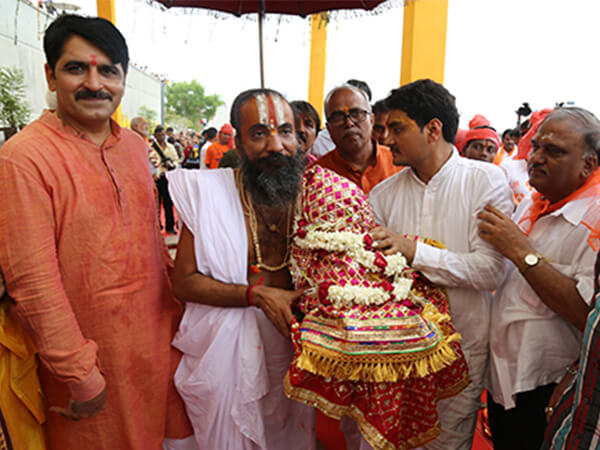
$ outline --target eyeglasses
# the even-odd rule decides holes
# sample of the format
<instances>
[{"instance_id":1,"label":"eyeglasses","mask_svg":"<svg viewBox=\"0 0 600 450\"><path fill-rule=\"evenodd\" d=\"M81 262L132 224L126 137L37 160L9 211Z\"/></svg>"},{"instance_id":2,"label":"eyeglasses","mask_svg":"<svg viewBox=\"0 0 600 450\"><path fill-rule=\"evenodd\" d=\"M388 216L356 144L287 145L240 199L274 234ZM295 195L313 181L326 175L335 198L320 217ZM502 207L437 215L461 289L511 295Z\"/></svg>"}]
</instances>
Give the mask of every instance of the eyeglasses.
<instances>
[{"instance_id":1,"label":"eyeglasses","mask_svg":"<svg viewBox=\"0 0 600 450\"><path fill-rule=\"evenodd\" d=\"M353 123L358 124L366 120L367 116L371 113L363 109L357 108L353 108L346 113L342 111L338 111L334 112L329 116L327 118L328 123L335 127L340 126L344 124L349 117Z\"/></svg>"}]
</instances>

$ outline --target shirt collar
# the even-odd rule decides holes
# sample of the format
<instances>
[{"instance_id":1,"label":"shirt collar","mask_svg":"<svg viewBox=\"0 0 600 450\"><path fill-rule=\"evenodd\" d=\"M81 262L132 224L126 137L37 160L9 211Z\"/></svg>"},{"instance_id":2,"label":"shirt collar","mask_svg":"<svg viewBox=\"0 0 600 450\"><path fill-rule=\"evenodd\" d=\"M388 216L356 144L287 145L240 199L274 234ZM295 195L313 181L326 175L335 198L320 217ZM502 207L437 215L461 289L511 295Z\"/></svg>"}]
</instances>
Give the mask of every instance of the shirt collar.
<instances>
[{"instance_id":1,"label":"shirt collar","mask_svg":"<svg viewBox=\"0 0 600 450\"><path fill-rule=\"evenodd\" d=\"M51 110L45 109L39 119L43 123L50 129L64 138L80 143L83 141L90 144L96 145L88 139L85 133L82 133L69 126L65 125L58 117L55 110ZM105 148L113 146L120 140L121 134L121 128L111 117L110 121L111 125L111 133L104 143L102 147Z\"/></svg>"},{"instance_id":2,"label":"shirt collar","mask_svg":"<svg viewBox=\"0 0 600 450\"><path fill-rule=\"evenodd\" d=\"M360 173L360 171L352 167L341 155L337 147L333 151L333 156L335 163L344 167L348 170L353 172ZM375 148L375 156L370 164L365 171L371 167L375 167L378 163L381 154L380 149L380 145L373 139L370 140L372 146Z\"/></svg>"},{"instance_id":3,"label":"shirt collar","mask_svg":"<svg viewBox=\"0 0 600 450\"><path fill-rule=\"evenodd\" d=\"M414 179L419 183L430 188L436 188L439 184L443 182L446 177L452 172L452 168L462 159L454 145L450 157L446 161L427 183L424 183L417 175L415 170L411 168L411 172Z\"/></svg>"},{"instance_id":4,"label":"shirt collar","mask_svg":"<svg viewBox=\"0 0 600 450\"><path fill-rule=\"evenodd\" d=\"M574 226L576 226L580 224L593 202L600 203L600 200L595 197L589 197L585 198L577 199L567 203L559 209L548 214L550 216L558 216L562 215L565 219Z\"/></svg>"}]
</instances>

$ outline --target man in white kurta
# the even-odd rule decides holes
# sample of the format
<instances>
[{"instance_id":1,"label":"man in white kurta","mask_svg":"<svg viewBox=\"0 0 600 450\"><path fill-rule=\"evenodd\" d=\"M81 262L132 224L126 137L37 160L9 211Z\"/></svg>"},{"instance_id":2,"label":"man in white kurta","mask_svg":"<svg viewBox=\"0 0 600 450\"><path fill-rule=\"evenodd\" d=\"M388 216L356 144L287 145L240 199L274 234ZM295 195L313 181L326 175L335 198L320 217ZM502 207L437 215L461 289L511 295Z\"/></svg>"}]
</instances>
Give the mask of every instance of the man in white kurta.
<instances>
[{"instance_id":1,"label":"man in white kurta","mask_svg":"<svg viewBox=\"0 0 600 450\"><path fill-rule=\"evenodd\" d=\"M600 174L597 170L600 142L584 138L588 134L600 135L600 122L589 112L576 108L564 108L552 112L542 123L532 141L533 147L528 160L530 183L538 191L521 203L511 220L488 207L481 215L481 236L512 261L507 276L494 298L490 334L490 395L489 416L495 449L540 448L547 420L545 410L556 383L579 356L582 334L594 288L594 266L600 217Z\"/></svg>"},{"instance_id":2,"label":"man in white kurta","mask_svg":"<svg viewBox=\"0 0 600 450\"><path fill-rule=\"evenodd\" d=\"M186 310L173 344L184 353L175 376L175 384L185 402L199 448L244 450L267 449L303 450L314 448L316 440L314 409L286 398L283 389L283 380L292 360L293 350L288 334L292 319L291 302L302 293L291 290L287 261L291 218L303 168L303 155L298 154L293 114L289 105L278 93L268 90L254 90L241 93L232 106L232 123L236 129L236 146L242 153L242 170L220 169L209 171L179 170L168 174L171 195L184 225L179 243L173 278L175 295L186 302ZM245 170L250 164L257 169L255 175L270 186L270 200ZM283 173L290 162L296 165L289 175ZM289 195L283 200L282 192L291 184ZM273 178L285 180L278 188Z\"/></svg>"},{"instance_id":3,"label":"man in white kurta","mask_svg":"<svg viewBox=\"0 0 600 450\"><path fill-rule=\"evenodd\" d=\"M386 101L391 110L388 126L395 143L392 148L396 164L408 167L375 187L370 194L370 201L378 223L384 226L375 237L381 241L380 246L390 252L399 250L411 260L412 267L420 271L433 282L447 288L453 322L462 339L461 343L472 379L472 384L460 395L438 403L442 431L439 438L426 447L444 449L470 449L488 357L488 332L490 317L490 292L498 286L505 274L505 259L478 236L476 215L489 203L508 214L513 210L512 195L502 172L492 164L461 158L452 144L458 124L458 116L452 95L442 86L430 80L421 80L393 91ZM444 244L445 250L403 238L400 234L410 234L434 239ZM430 110L424 104L423 95L436 99Z\"/></svg>"}]
</instances>

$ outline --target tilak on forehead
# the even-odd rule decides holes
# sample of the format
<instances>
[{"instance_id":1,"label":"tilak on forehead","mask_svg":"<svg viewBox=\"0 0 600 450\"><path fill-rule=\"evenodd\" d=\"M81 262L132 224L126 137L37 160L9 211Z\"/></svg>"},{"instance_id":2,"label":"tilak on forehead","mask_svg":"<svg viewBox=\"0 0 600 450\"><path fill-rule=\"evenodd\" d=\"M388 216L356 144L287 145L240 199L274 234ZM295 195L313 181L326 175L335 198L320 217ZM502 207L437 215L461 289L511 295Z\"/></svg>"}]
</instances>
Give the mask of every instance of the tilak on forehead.
<instances>
[{"instance_id":1,"label":"tilak on forehead","mask_svg":"<svg viewBox=\"0 0 600 450\"><path fill-rule=\"evenodd\" d=\"M90 63L92 66L96 66L97 65L96 56L95 54L91 54L90 57Z\"/></svg>"},{"instance_id":2,"label":"tilak on forehead","mask_svg":"<svg viewBox=\"0 0 600 450\"><path fill-rule=\"evenodd\" d=\"M392 109L389 114L387 122L388 126L394 123L399 123L409 128L415 128L415 129L419 128L414 120L409 117L406 112L398 109Z\"/></svg>"},{"instance_id":3,"label":"tilak on forehead","mask_svg":"<svg viewBox=\"0 0 600 450\"><path fill-rule=\"evenodd\" d=\"M277 127L285 121L284 116L284 107L282 99L280 96L269 93L263 93L255 95L255 96L259 119L259 123L265 125L270 128L271 133L275 133Z\"/></svg>"}]
</instances>

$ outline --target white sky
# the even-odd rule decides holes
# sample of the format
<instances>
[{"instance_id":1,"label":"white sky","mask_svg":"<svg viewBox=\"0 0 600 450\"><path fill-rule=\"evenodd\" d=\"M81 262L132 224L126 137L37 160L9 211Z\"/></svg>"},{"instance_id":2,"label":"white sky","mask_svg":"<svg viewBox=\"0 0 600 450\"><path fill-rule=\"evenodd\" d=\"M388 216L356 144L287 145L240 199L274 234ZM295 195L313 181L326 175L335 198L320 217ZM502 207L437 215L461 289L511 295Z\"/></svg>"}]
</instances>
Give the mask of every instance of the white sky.
<instances>
[{"instance_id":1,"label":"white sky","mask_svg":"<svg viewBox=\"0 0 600 450\"><path fill-rule=\"evenodd\" d=\"M600 61L595 51L600 43L600 27L596 26L600 12L600 1L594 0L449 0L445 74L444 84L456 96L463 129L475 113L484 114L500 132L516 123L515 109L525 100L535 109L552 106L559 101L571 101L600 115L600 94L596 87ZM209 94L218 93L227 105L215 118L216 126L227 120L230 102L242 90L259 86L258 39L256 16L238 19L232 16L222 19L201 11L188 14L149 6L145 0L116 0L117 25L129 43L131 60L174 81L197 79ZM395 7L376 15L333 20L328 26L325 92L349 78L363 79L369 84L377 101L399 84L402 39L403 7ZM310 43L310 20L293 17L270 16L266 21L264 31L266 85L282 92L290 100L307 99ZM96 0L69 0L91 15L96 12Z\"/></svg>"}]
</instances>

